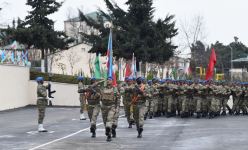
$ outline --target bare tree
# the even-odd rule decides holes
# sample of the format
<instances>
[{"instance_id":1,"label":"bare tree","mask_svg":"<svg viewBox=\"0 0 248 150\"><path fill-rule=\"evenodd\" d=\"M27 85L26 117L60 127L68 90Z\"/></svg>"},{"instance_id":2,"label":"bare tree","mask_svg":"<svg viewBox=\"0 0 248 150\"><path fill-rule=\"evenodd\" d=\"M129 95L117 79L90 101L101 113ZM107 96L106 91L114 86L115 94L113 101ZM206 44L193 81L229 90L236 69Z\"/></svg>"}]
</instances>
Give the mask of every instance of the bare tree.
<instances>
[{"instance_id":1,"label":"bare tree","mask_svg":"<svg viewBox=\"0 0 248 150\"><path fill-rule=\"evenodd\" d=\"M60 65L56 63L60 63L58 62L64 57L60 54L62 53L53 53L55 54L51 54L50 53L49 58L48 64L49 63L48 65L50 74L52 72L53 68L53 66L57 64L58 66Z\"/></svg>"},{"instance_id":2,"label":"bare tree","mask_svg":"<svg viewBox=\"0 0 248 150\"><path fill-rule=\"evenodd\" d=\"M202 58L202 55L205 55L203 54L202 53L200 57L197 53L200 53L194 49L197 44L197 42L201 41L201 43L205 43L206 35L204 23L204 17L200 15L196 15L190 22L188 21L181 22L180 26L181 34L181 39L182 43L180 43L180 45L181 49L178 51L183 52L187 50L190 50L189 55L190 53L191 58L190 65L194 77L196 76L195 73L195 68L198 63L197 60L198 59ZM200 63L199 65L201 65Z\"/></svg>"},{"instance_id":3,"label":"bare tree","mask_svg":"<svg viewBox=\"0 0 248 150\"><path fill-rule=\"evenodd\" d=\"M58 67L61 69L63 76L65 73L66 65L62 63L58 63Z\"/></svg>"},{"instance_id":4,"label":"bare tree","mask_svg":"<svg viewBox=\"0 0 248 150\"><path fill-rule=\"evenodd\" d=\"M79 63L80 58L77 54L76 52L72 51L68 51L68 53L66 53L66 56L68 60L71 70L71 75L74 75L74 66L78 61Z\"/></svg>"},{"instance_id":5,"label":"bare tree","mask_svg":"<svg viewBox=\"0 0 248 150\"><path fill-rule=\"evenodd\" d=\"M180 45L184 45L184 48L188 48L191 49L193 44L194 44L198 41L200 41L204 42L204 41L206 38L206 36L204 22L204 17L200 15L196 15L190 22L190 23L186 21L182 22L181 20L180 31L181 29L181 40L182 38L184 42Z\"/></svg>"}]
</instances>

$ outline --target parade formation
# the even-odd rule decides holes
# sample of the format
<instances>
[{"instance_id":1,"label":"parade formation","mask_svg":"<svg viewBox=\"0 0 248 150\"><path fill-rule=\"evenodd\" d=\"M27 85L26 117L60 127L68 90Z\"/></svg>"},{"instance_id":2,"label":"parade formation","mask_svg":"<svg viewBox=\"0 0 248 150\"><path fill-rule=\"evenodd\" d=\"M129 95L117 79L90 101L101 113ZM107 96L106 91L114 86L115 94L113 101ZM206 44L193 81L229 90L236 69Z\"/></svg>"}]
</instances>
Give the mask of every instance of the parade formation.
<instances>
[{"instance_id":1,"label":"parade formation","mask_svg":"<svg viewBox=\"0 0 248 150\"><path fill-rule=\"evenodd\" d=\"M97 118L101 110L104 125L105 127L105 133L107 137L107 141L110 141L117 136L116 129L118 125L118 119L120 110L121 96L123 104L125 115L127 119L127 127L130 128L135 124L138 133L137 138L142 138L142 133L144 129L144 124L146 119L152 119L155 117L162 117L197 118L207 118L211 119L219 116L232 115L248 115L248 82L239 82L232 83L224 82L215 82L211 80L206 81L200 80L195 81L187 80L180 80L162 79L154 78L148 81L142 77L135 78L129 77L125 78L125 82L118 84L118 86L113 86L113 81L112 77L108 77L107 80L102 80L98 81L94 78L90 78L91 84L89 85L84 85L83 83L84 77L80 76L78 78L78 90L80 102L80 120L86 120L84 112L88 112L88 116L90 121L90 131L92 134L92 138L96 138L96 126ZM38 125L38 132L47 132L47 130L43 128L43 121L45 114L45 108L47 104L47 86L43 85L44 81L42 77L37 77L37 84L38 82L37 93L38 98L37 105L39 114ZM228 100L233 99L233 106L228 106Z\"/></svg>"}]
</instances>

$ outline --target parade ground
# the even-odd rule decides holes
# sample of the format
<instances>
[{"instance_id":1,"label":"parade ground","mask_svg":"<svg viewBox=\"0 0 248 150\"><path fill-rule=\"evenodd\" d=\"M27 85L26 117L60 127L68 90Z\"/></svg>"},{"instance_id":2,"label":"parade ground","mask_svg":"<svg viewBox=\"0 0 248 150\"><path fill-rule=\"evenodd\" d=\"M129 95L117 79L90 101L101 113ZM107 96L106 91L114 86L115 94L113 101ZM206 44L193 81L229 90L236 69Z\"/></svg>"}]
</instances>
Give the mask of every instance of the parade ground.
<instances>
[{"instance_id":1,"label":"parade ground","mask_svg":"<svg viewBox=\"0 0 248 150\"><path fill-rule=\"evenodd\" d=\"M97 127L97 137L92 139L89 130L89 120L79 120L79 108L67 107L51 107L47 108L45 121L44 124L48 132L46 133L37 133L37 111L35 107L26 107L14 110L0 112L0 149L3 150L36 150L89 150L108 150L112 149L116 150L120 149L125 150L180 150L247 150L248 146L247 142L248 136L248 129L247 131L248 120L248 116L228 116L211 119L204 118L200 119L190 118L186 119L176 118L170 118L162 117L146 120L142 139L138 139L136 130L134 125L132 129L127 128L126 118L122 115L119 119L119 126L117 130L117 137L111 142L105 142L106 138L104 134L104 128L101 117L99 116Z\"/></svg>"}]
</instances>

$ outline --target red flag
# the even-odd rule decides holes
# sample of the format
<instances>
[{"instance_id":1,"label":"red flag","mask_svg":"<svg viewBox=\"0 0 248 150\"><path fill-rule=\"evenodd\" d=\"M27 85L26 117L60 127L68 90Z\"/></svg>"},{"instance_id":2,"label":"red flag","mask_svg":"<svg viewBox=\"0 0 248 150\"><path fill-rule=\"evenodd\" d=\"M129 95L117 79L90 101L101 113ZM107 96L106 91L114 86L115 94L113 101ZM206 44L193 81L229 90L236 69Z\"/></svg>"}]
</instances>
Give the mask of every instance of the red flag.
<instances>
[{"instance_id":1,"label":"red flag","mask_svg":"<svg viewBox=\"0 0 248 150\"><path fill-rule=\"evenodd\" d=\"M125 78L131 76L132 74L132 72L129 64L127 63L126 62L126 67Z\"/></svg>"},{"instance_id":2,"label":"red flag","mask_svg":"<svg viewBox=\"0 0 248 150\"><path fill-rule=\"evenodd\" d=\"M211 52L211 53L210 57L207 71L206 76L205 80L206 79L207 80L212 79L212 78L214 71L214 67L216 63L216 56L214 48L213 48Z\"/></svg>"}]
</instances>

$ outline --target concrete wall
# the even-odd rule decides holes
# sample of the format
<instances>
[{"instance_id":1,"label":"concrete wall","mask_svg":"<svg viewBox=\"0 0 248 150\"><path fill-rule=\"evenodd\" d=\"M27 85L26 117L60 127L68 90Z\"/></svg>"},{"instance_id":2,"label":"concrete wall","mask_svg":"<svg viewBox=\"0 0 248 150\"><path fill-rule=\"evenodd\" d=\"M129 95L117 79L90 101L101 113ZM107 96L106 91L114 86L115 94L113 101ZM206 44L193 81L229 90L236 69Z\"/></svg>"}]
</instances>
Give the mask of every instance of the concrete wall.
<instances>
[{"instance_id":1,"label":"concrete wall","mask_svg":"<svg viewBox=\"0 0 248 150\"><path fill-rule=\"evenodd\" d=\"M29 68L25 67L16 66L12 66L0 65L0 111L3 110L11 109L25 106L29 104L28 94L29 82L28 84L29 78Z\"/></svg>"},{"instance_id":2,"label":"concrete wall","mask_svg":"<svg viewBox=\"0 0 248 150\"><path fill-rule=\"evenodd\" d=\"M52 105L61 106L79 106L80 104L79 99L79 95L77 92L77 85L71 84L55 83L51 83L52 85L52 90L56 90L56 93L53 94L54 98L55 97L52 102L54 104ZM29 93L28 97L29 101L29 104L36 104L37 92L36 93L37 87L37 83L34 81L29 81ZM48 83L43 83L46 84Z\"/></svg>"},{"instance_id":3,"label":"concrete wall","mask_svg":"<svg viewBox=\"0 0 248 150\"><path fill-rule=\"evenodd\" d=\"M35 105L37 100L37 83L34 81L30 81L29 78L29 68L25 67L13 66L4 65L0 65L0 111L22 107L29 105ZM80 104L79 99L79 95L77 92L77 86L78 85L74 84L52 83L52 90L56 90L57 92L52 96L56 97L53 100L53 105L60 106L79 106Z\"/></svg>"}]
</instances>

